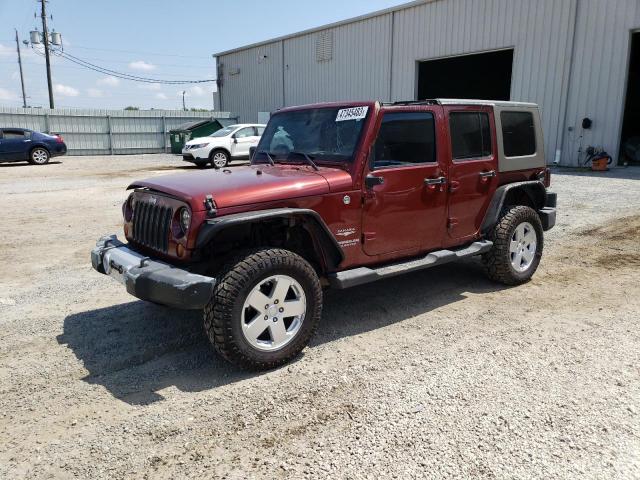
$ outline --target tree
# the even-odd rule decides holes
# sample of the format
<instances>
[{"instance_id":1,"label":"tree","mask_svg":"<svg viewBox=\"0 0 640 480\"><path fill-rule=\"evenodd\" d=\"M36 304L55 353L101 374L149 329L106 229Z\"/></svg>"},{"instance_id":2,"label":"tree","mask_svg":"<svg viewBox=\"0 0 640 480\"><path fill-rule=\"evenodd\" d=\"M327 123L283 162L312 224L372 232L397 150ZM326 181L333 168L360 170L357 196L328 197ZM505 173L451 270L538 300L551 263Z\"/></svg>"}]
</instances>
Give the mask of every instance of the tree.
<instances>
[{"instance_id":1,"label":"tree","mask_svg":"<svg viewBox=\"0 0 640 480\"><path fill-rule=\"evenodd\" d=\"M128 106L124 108L124 110L131 111L136 111L140 110L139 107L132 106Z\"/></svg>"}]
</instances>

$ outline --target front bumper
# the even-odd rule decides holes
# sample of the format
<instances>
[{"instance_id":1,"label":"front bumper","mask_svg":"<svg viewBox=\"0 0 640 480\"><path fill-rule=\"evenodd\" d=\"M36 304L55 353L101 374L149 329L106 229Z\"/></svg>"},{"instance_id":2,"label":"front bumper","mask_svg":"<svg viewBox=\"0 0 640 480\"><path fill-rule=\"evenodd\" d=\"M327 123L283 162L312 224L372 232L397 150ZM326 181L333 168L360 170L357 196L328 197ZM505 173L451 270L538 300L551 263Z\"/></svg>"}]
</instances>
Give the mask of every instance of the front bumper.
<instances>
[{"instance_id":1,"label":"front bumper","mask_svg":"<svg viewBox=\"0 0 640 480\"><path fill-rule=\"evenodd\" d=\"M197 163L204 162L208 161L210 149L205 147L206 148L194 149L183 149L182 152L183 160L188 162Z\"/></svg>"},{"instance_id":2,"label":"front bumper","mask_svg":"<svg viewBox=\"0 0 640 480\"><path fill-rule=\"evenodd\" d=\"M216 282L214 278L191 273L186 270L177 268L169 264L144 256L120 241L114 235L100 238L91 253L91 259L93 268L100 273L108 275L124 284L128 293L140 299L172 307L184 309L202 309L210 299Z\"/></svg>"}]
</instances>

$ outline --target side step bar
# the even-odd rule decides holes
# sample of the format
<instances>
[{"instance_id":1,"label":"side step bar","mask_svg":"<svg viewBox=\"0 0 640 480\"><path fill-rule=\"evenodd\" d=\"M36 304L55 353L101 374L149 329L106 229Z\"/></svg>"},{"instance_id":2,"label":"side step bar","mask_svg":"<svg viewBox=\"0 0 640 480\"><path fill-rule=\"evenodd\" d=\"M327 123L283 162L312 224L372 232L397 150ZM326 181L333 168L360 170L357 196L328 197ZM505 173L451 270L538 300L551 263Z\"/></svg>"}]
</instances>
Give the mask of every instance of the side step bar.
<instances>
[{"instance_id":1,"label":"side step bar","mask_svg":"<svg viewBox=\"0 0 640 480\"><path fill-rule=\"evenodd\" d=\"M385 278L389 278L401 274L415 271L455 261L460 259L485 253L491 249L493 242L486 240L482 240L471 244L463 249L455 250L441 250L432 252L423 257L403 262L396 263L376 268L361 267L336 273L330 274L328 279L331 287L339 289L344 289L376 281Z\"/></svg>"}]
</instances>

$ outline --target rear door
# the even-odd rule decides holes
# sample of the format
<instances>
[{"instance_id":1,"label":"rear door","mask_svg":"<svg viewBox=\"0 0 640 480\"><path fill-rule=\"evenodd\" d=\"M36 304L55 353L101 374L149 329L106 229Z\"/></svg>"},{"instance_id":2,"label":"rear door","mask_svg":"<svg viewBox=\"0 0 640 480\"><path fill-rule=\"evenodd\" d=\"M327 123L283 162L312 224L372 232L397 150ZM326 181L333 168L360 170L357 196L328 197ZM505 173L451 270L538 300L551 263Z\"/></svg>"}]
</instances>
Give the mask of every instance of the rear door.
<instances>
[{"instance_id":1,"label":"rear door","mask_svg":"<svg viewBox=\"0 0 640 480\"><path fill-rule=\"evenodd\" d=\"M497 149L494 117L492 108L488 106L452 106L445 108L449 134L450 150L449 183L449 191L446 246L459 244L472 239L478 234L486 211L497 186Z\"/></svg>"},{"instance_id":2,"label":"rear door","mask_svg":"<svg viewBox=\"0 0 640 480\"><path fill-rule=\"evenodd\" d=\"M2 136L0 139L0 157L4 160L19 160L26 159L30 143L30 133L20 129L2 129Z\"/></svg>"},{"instance_id":3,"label":"rear door","mask_svg":"<svg viewBox=\"0 0 640 480\"><path fill-rule=\"evenodd\" d=\"M363 215L364 252L372 256L439 248L442 242L446 213L446 171L447 157L441 145L446 139L445 129L439 127L444 120L442 107L436 105L415 107L388 107L381 110L377 128L377 135L369 160Z\"/></svg>"}]
</instances>

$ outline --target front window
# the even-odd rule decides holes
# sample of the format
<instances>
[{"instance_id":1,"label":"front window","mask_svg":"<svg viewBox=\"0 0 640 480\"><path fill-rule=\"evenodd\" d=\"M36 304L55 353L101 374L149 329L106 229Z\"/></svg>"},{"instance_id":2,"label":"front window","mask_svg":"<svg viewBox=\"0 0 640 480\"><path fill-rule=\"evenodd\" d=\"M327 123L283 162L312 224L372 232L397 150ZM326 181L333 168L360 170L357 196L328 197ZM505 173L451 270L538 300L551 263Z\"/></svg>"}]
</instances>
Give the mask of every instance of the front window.
<instances>
[{"instance_id":1,"label":"front window","mask_svg":"<svg viewBox=\"0 0 640 480\"><path fill-rule=\"evenodd\" d=\"M235 135L235 138L245 138L255 136L255 131L253 127L249 127L238 130Z\"/></svg>"},{"instance_id":2,"label":"front window","mask_svg":"<svg viewBox=\"0 0 640 480\"><path fill-rule=\"evenodd\" d=\"M369 108L368 106L345 108L322 108L293 111L278 113L272 116L262 136L254 158L260 162L264 161L269 157L276 162L283 162L291 160L301 162L300 157L307 157L316 162L348 162L352 160L362 132Z\"/></svg>"},{"instance_id":3,"label":"front window","mask_svg":"<svg viewBox=\"0 0 640 480\"><path fill-rule=\"evenodd\" d=\"M431 112L388 112L384 115L375 145L371 165L373 169L403 166L436 162L435 143L435 128L434 117Z\"/></svg>"},{"instance_id":4,"label":"front window","mask_svg":"<svg viewBox=\"0 0 640 480\"><path fill-rule=\"evenodd\" d=\"M229 135L234 132L237 128L236 126L230 126L221 129L209 135L211 137L225 137Z\"/></svg>"}]
</instances>

